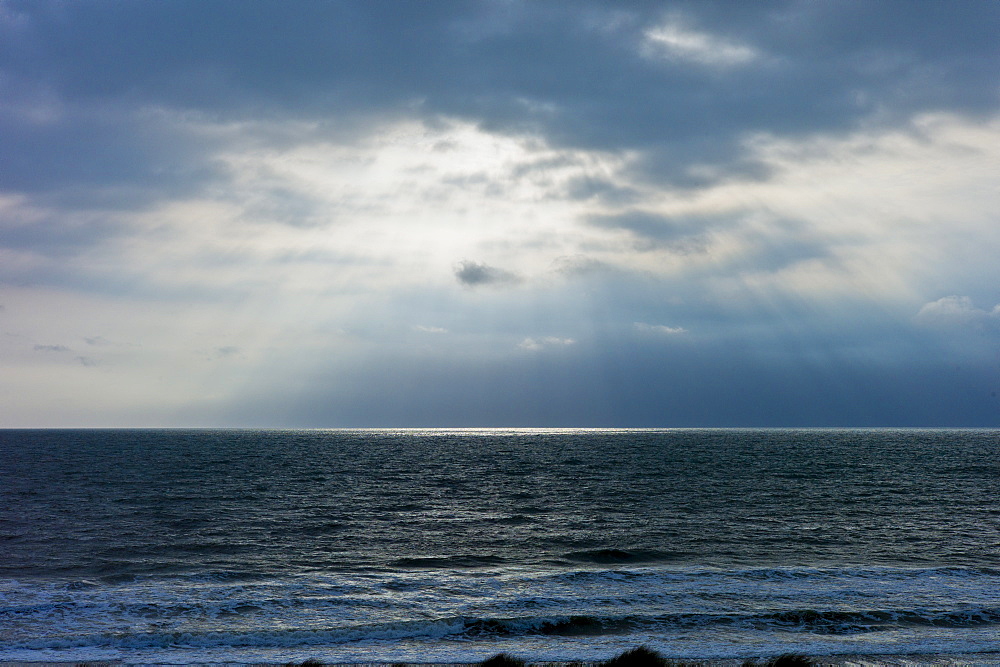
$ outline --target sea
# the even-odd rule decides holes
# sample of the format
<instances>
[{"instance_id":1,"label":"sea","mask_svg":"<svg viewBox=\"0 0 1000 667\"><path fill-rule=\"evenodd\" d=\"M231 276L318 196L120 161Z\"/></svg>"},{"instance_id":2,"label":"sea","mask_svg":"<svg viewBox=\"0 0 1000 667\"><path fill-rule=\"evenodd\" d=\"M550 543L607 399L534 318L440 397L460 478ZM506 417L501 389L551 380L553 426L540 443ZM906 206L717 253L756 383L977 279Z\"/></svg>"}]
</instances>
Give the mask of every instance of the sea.
<instances>
[{"instance_id":1,"label":"sea","mask_svg":"<svg viewBox=\"0 0 1000 667\"><path fill-rule=\"evenodd\" d=\"M672 659L747 659L793 652L813 656L961 656L990 665L1000 651L1000 430L856 429L709 429L13 430L0 430L0 661L163 663L468 663L504 652L531 662L599 661L643 644Z\"/></svg>"}]
</instances>

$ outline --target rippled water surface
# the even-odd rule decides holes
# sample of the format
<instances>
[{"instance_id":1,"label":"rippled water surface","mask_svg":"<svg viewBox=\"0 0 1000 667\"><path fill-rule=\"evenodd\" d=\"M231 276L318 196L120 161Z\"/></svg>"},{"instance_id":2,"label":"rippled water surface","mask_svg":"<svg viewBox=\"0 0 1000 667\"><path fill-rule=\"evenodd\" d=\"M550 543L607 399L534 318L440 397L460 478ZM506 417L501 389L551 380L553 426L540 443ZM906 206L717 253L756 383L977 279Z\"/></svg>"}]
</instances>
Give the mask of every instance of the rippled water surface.
<instances>
[{"instance_id":1,"label":"rippled water surface","mask_svg":"<svg viewBox=\"0 0 1000 667\"><path fill-rule=\"evenodd\" d=\"M310 431L154 430L0 431L0 660L120 659L133 662L279 661L314 657L329 661L461 661L505 650L531 659L601 658L643 642L674 657L758 656L793 650L810 654L998 651L1000 623L1000 433L993 431L917 430L692 430Z\"/></svg>"}]
</instances>

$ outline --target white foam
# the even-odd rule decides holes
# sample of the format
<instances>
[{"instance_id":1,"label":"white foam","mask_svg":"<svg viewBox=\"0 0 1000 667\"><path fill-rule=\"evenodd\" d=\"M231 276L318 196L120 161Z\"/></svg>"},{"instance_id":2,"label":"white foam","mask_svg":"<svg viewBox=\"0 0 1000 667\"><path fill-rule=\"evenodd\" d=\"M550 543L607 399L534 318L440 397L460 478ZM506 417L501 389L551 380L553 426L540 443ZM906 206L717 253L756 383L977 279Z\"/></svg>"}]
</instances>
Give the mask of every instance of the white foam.
<instances>
[{"instance_id":1,"label":"white foam","mask_svg":"<svg viewBox=\"0 0 1000 667\"><path fill-rule=\"evenodd\" d=\"M755 646L754 655L790 651L809 653L961 652L999 650L995 619L1000 607L1000 572L965 567L903 568L845 566L832 568L674 568L659 566L606 568L594 567L573 570L494 567L462 571L331 573L245 581L200 576L140 577L128 582L72 581L0 581L0 621L3 628L0 660L93 660L125 655L168 655L183 662L188 655L213 656L287 651L298 646L316 647L337 655L354 655L366 646L412 646L411 661L433 654L449 659L458 655L447 646L487 646L535 646L540 659L583 658L591 646L646 643L676 657L730 656L740 647ZM576 616L591 617L619 634L574 636L546 631L543 642L535 633ZM832 615L829 619L810 623L794 614L809 609ZM501 623L503 633L490 633L490 623ZM473 637L465 631L471 624L478 629ZM838 626L838 614L852 614Z\"/></svg>"}]
</instances>

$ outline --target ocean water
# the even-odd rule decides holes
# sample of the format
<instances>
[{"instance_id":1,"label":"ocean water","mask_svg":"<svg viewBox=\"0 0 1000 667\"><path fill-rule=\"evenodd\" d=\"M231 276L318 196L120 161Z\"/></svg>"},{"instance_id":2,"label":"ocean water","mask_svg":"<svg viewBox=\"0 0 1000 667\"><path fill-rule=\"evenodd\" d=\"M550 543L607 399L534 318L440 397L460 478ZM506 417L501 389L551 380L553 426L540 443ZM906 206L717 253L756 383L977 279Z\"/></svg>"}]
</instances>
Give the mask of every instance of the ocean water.
<instances>
[{"instance_id":1,"label":"ocean water","mask_svg":"<svg viewBox=\"0 0 1000 667\"><path fill-rule=\"evenodd\" d=\"M120 660L129 663L283 662L313 658L328 662L467 662L504 651L532 661L599 660L643 643L673 658L741 658L799 652L815 656L853 654L983 654L1000 651L1000 430L1 430L0 435L0 661Z\"/></svg>"}]
</instances>

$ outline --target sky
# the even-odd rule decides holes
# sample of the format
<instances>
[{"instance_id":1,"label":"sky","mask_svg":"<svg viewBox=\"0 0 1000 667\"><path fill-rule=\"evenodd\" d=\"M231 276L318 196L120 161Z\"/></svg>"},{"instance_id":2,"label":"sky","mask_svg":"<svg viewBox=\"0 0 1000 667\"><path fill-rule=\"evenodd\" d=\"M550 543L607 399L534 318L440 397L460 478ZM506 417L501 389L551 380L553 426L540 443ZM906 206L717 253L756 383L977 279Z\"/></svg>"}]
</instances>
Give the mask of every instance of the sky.
<instances>
[{"instance_id":1,"label":"sky","mask_svg":"<svg viewBox=\"0 0 1000 667\"><path fill-rule=\"evenodd\" d=\"M580 0L249 2L210 0L149 2L0 0L0 427L476 427L1000 426L1000 3L991 1L599 2Z\"/></svg>"}]
</instances>

